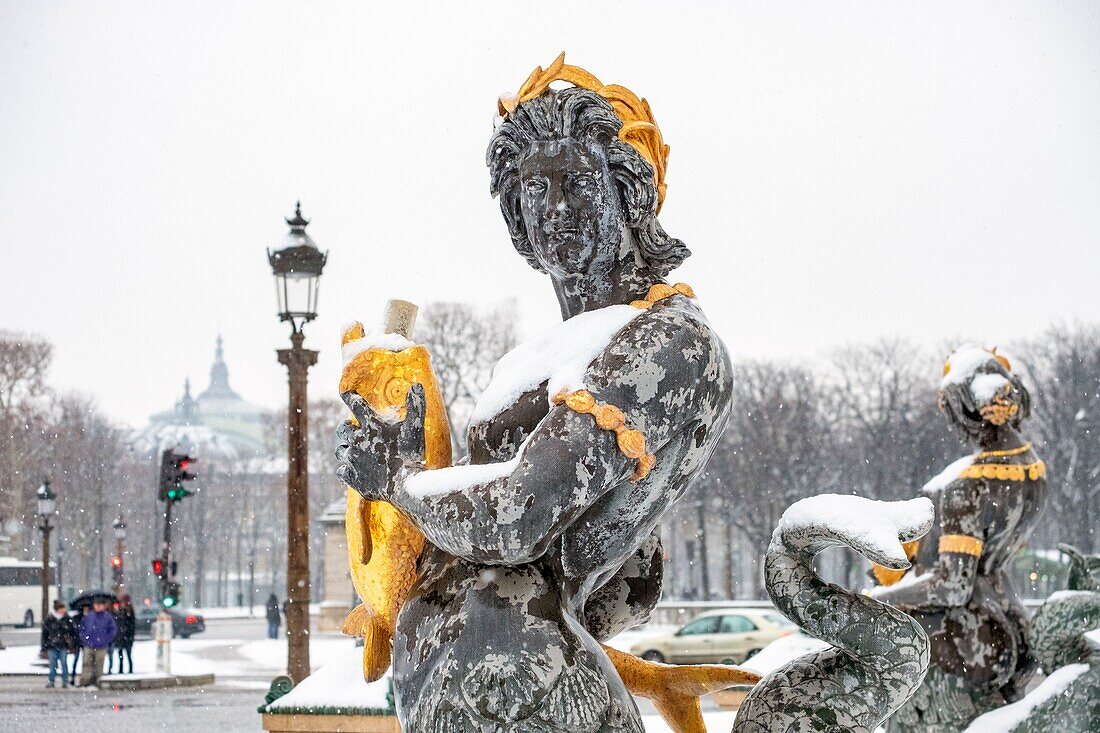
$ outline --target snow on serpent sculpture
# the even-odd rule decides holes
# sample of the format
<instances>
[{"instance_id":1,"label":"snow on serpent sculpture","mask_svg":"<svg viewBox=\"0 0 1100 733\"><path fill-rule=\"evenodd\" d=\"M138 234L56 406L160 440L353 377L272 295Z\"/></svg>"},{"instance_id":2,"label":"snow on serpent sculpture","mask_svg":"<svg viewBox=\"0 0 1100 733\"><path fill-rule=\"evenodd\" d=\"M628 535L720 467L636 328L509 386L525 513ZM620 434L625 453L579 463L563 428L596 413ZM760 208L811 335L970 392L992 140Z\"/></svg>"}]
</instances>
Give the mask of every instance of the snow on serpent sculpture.
<instances>
[{"instance_id":1,"label":"snow on serpent sculpture","mask_svg":"<svg viewBox=\"0 0 1100 733\"><path fill-rule=\"evenodd\" d=\"M820 579L812 570L813 557L830 546L846 545L878 565L899 570L910 565L901 544L923 537L933 525L934 510L930 500L923 498L900 502L878 502L854 496L824 495L798 501L784 513L774 533L765 558L765 585L776 608L806 632L831 644L835 647L804 656L769 674L750 694L738 711L733 733L773 733L777 731L814 731L818 733L870 733L913 694L923 679L929 663L929 640L919 624L906 614L863 595L854 594Z\"/></svg>"}]
</instances>

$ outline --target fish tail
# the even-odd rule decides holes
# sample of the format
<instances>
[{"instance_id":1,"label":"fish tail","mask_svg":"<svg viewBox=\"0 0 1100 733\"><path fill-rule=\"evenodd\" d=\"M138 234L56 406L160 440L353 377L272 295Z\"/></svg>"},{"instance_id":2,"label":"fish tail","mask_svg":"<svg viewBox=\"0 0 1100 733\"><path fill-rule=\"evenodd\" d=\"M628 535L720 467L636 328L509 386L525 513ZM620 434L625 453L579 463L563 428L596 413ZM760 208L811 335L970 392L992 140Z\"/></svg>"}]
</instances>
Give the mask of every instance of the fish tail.
<instances>
[{"instance_id":1,"label":"fish tail","mask_svg":"<svg viewBox=\"0 0 1100 733\"><path fill-rule=\"evenodd\" d=\"M364 641L363 662L363 669L364 679L368 682L373 682L381 678L389 667L391 660L391 646L393 630L378 617L374 617L362 626L362 633Z\"/></svg>"}]
</instances>

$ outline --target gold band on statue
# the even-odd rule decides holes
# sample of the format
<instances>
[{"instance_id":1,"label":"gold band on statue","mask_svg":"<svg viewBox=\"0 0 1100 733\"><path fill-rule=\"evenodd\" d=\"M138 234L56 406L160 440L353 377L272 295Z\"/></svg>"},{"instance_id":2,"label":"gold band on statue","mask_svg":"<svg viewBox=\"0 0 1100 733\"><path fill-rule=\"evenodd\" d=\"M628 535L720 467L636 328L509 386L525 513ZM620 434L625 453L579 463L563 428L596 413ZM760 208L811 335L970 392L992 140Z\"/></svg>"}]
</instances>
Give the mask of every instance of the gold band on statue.
<instances>
[{"instance_id":1,"label":"gold band on statue","mask_svg":"<svg viewBox=\"0 0 1100 733\"><path fill-rule=\"evenodd\" d=\"M1014 449L1004 450L1000 450L982 451L977 458L999 457L1012 456L1022 454L1032 449L1032 442L1028 442Z\"/></svg>"},{"instance_id":2,"label":"gold band on statue","mask_svg":"<svg viewBox=\"0 0 1100 733\"><path fill-rule=\"evenodd\" d=\"M1037 480L1045 475L1045 464L1042 460L1029 464L999 464L995 463L983 464L975 464L968 467L960 473L960 478L979 478L1018 482L1026 480Z\"/></svg>"},{"instance_id":3,"label":"gold band on statue","mask_svg":"<svg viewBox=\"0 0 1100 733\"><path fill-rule=\"evenodd\" d=\"M627 457L637 462L636 469L630 481L635 483L646 477L656 463L655 456L647 452L645 437L640 431L626 427L626 417L621 409L612 404L597 402L591 393L583 389L571 392L563 388L560 392L553 396L552 401L555 405L564 405L575 412L582 414L592 414L599 429L615 432L618 449Z\"/></svg>"},{"instance_id":4,"label":"gold band on statue","mask_svg":"<svg viewBox=\"0 0 1100 733\"><path fill-rule=\"evenodd\" d=\"M942 535L939 541L939 553L954 553L971 555L975 557L981 557L984 545L983 541L977 538L966 535Z\"/></svg>"},{"instance_id":5,"label":"gold band on statue","mask_svg":"<svg viewBox=\"0 0 1100 733\"><path fill-rule=\"evenodd\" d=\"M690 285L683 283L677 283L671 286L663 283L659 283L650 287L648 291L645 299L632 301L630 305L637 308L644 309L648 308L659 301L678 294L693 299L696 297L694 292Z\"/></svg>"}]
</instances>

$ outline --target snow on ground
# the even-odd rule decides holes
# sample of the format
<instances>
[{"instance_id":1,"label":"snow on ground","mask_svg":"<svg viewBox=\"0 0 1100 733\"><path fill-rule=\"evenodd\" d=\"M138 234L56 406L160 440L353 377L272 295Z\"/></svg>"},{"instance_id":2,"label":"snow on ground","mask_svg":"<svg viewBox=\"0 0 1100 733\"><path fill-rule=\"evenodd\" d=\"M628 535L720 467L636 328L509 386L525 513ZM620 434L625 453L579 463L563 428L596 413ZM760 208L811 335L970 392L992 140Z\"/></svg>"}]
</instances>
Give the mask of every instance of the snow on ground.
<instances>
[{"instance_id":1,"label":"snow on ground","mask_svg":"<svg viewBox=\"0 0 1100 733\"><path fill-rule=\"evenodd\" d=\"M173 674L187 675L212 673L224 677L272 677L285 673L287 654L286 639L245 641L241 640L222 640L176 639L171 642L171 670ZM24 645L0 650L0 674L47 674L46 661L38 658L38 645ZM310 665L315 669L337 658L341 652L354 647L355 640L337 636L330 637L314 636L310 643ZM156 669L156 641L139 639L133 646L134 673L145 675L153 674Z\"/></svg>"},{"instance_id":2,"label":"snow on ground","mask_svg":"<svg viewBox=\"0 0 1100 733\"><path fill-rule=\"evenodd\" d=\"M795 659L804 655L828 649L831 645L814 637L801 633L796 633L777 639L740 666L766 675Z\"/></svg>"},{"instance_id":3,"label":"snow on ground","mask_svg":"<svg viewBox=\"0 0 1100 733\"><path fill-rule=\"evenodd\" d=\"M723 711L719 712L705 712L703 716L708 733L720 733L731 730L736 717L736 711ZM671 733L672 730L663 719L656 715L643 715L643 723L646 733Z\"/></svg>"},{"instance_id":4,"label":"snow on ground","mask_svg":"<svg viewBox=\"0 0 1100 733\"><path fill-rule=\"evenodd\" d=\"M994 710L975 719L963 733L1004 733L1011 730L1025 719L1033 709L1048 699L1062 693L1078 677L1089 669L1088 664L1071 664L1060 668L1052 673L1039 685L1019 701Z\"/></svg>"},{"instance_id":5,"label":"snow on ground","mask_svg":"<svg viewBox=\"0 0 1100 733\"><path fill-rule=\"evenodd\" d=\"M288 708L313 706L360 707L387 708L389 703L386 698L390 684L388 674L376 682L368 683L362 677L362 648L353 646L341 650L286 695L272 703L268 709L273 712Z\"/></svg>"}]
</instances>

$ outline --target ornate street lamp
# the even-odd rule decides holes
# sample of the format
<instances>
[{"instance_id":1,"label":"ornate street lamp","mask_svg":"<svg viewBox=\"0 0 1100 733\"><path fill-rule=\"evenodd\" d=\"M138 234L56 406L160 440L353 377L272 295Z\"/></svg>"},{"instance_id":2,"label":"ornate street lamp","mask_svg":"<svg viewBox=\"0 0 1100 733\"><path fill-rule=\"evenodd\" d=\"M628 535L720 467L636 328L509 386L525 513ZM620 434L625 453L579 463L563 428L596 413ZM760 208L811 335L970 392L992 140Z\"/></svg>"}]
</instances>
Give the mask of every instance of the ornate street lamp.
<instances>
[{"instance_id":1,"label":"ornate street lamp","mask_svg":"<svg viewBox=\"0 0 1100 733\"><path fill-rule=\"evenodd\" d=\"M39 529L42 534L41 606L40 621L44 621L49 613L49 587L50 583L49 570L49 542L50 534L53 528L49 521L56 512L56 494L51 490L49 481L45 480L36 492L38 515L40 520Z\"/></svg>"},{"instance_id":2,"label":"ornate street lamp","mask_svg":"<svg viewBox=\"0 0 1100 733\"><path fill-rule=\"evenodd\" d=\"M116 542L116 552L111 561L116 596L121 597L124 589L124 545L126 537L126 523L120 513L112 525Z\"/></svg>"},{"instance_id":3,"label":"ornate street lamp","mask_svg":"<svg viewBox=\"0 0 1100 733\"><path fill-rule=\"evenodd\" d=\"M327 259L327 252L322 253L306 232L309 221L301 217L300 202L297 202L294 217L285 219L290 228L282 248L274 251L268 250L268 259L275 276L278 313L281 321L287 321L291 323L293 333L299 333L303 325L316 318L319 279Z\"/></svg>"},{"instance_id":4,"label":"ornate street lamp","mask_svg":"<svg viewBox=\"0 0 1100 733\"><path fill-rule=\"evenodd\" d=\"M287 366L289 386L288 421L288 488L287 597L286 612L288 643L288 674L296 684L309 675L309 609L310 597L308 480L307 437L308 433L307 392L308 368L316 364L318 351L304 349L302 327L316 317L319 279L327 259L305 231L310 221L303 219L298 201L293 218L285 219L290 228L283 248L267 253L275 278L279 319L291 322L291 348L277 350L279 362Z\"/></svg>"}]
</instances>

